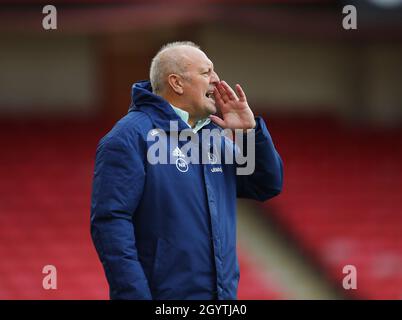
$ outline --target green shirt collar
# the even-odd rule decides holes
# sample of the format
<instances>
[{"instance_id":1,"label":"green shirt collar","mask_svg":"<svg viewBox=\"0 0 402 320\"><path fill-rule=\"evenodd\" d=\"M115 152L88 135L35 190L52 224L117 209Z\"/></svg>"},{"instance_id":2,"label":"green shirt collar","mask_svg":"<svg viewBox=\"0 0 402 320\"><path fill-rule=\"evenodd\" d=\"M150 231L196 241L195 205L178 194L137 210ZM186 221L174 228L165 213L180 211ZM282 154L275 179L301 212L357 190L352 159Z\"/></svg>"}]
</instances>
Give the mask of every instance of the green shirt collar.
<instances>
[{"instance_id":1,"label":"green shirt collar","mask_svg":"<svg viewBox=\"0 0 402 320\"><path fill-rule=\"evenodd\" d=\"M176 113L189 127L189 128L192 127L188 124L189 114L188 112L176 107L171 104L171 105L173 109ZM201 128L210 123L211 120L209 118L205 118L198 121L192 129L194 133L198 132Z\"/></svg>"}]
</instances>

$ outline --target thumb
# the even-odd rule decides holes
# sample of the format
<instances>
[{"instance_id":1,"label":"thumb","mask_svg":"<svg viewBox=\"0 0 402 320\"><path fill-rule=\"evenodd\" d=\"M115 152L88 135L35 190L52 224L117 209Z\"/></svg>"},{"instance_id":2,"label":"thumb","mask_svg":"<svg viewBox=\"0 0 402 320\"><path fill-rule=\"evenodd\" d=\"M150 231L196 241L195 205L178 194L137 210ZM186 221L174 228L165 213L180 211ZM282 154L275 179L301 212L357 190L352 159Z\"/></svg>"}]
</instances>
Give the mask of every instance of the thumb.
<instances>
[{"instance_id":1,"label":"thumb","mask_svg":"<svg viewBox=\"0 0 402 320\"><path fill-rule=\"evenodd\" d=\"M209 117L211 120L212 121L219 126L223 128L225 128L225 124L224 120L223 120L217 116L213 115L210 115Z\"/></svg>"}]
</instances>

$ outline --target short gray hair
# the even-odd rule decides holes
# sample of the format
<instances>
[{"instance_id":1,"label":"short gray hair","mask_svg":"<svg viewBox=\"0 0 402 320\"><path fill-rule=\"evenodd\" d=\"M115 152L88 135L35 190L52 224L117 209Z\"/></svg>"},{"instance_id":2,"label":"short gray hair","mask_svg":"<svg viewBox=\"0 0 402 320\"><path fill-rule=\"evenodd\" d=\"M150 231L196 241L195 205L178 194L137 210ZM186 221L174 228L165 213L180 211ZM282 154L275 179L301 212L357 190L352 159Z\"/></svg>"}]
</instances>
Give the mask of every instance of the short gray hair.
<instances>
[{"instance_id":1,"label":"short gray hair","mask_svg":"<svg viewBox=\"0 0 402 320\"><path fill-rule=\"evenodd\" d=\"M200 46L190 41L175 41L162 46L155 56L152 60L150 68L150 78L152 89L155 94L160 94L164 89L166 83L165 82L168 75L173 73L182 75L186 72L186 67L182 60L182 56L174 55L169 56L169 59L164 58L166 51L170 51L170 49L186 46L195 48L200 50Z\"/></svg>"}]
</instances>

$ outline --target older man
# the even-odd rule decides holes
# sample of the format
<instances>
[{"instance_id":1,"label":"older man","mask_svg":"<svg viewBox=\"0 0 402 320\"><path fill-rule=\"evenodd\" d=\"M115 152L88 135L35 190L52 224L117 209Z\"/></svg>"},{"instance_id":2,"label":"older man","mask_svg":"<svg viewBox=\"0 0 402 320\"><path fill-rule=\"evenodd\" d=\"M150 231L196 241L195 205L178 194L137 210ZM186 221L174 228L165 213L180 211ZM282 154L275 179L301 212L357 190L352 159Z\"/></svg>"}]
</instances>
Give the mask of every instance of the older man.
<instances>
[{"instance_id":1,"label":"older man","mask_svg":"<svg viewBox=\"0 0 402 320\"><path fill-rule=\"evenodd\" d=\"M282 188L282 162L275 148L263 120L253 115L241 86L236 85L235 91L225 82L220 80L211 61L198 46L190 42L176 42L165 45L154 57L150 70L150 82L145 81L134 84L132 91L132 104L129 111L99 143L96 156L91 211L91 235L106 274L112 299L236 299L239 276L239 270L236 252L236 197L244 197L264 201L278 195ZM184 142L180 141L173 147L170 137L189 130L193 135L201 136L202 131L213 129L244 129L244 136L255 133L255 169L250 175L236 175L236 162L217 162L215 157L209 158L210 162L193 163L182 150ZM173 163L150 163L149 151L157 139L165 144L165 149L173 158ZM219 108L222 118L214 115ZM205 149L200 138L199 149Z\"/></svg>"}]
</instances>

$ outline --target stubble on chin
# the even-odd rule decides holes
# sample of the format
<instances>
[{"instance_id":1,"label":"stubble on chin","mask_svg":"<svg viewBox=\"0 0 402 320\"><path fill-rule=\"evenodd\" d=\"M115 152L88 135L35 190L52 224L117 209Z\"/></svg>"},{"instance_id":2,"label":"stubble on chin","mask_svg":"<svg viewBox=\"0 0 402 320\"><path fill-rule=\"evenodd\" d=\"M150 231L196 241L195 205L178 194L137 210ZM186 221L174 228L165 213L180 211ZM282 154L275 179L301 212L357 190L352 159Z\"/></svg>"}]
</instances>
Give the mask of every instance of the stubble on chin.
<instances>
[{"instance_id":1,"label":"stubble on chin","mask_svg":"<svg viewBox=\"0 0 402 320\"><path fill-rule=\"evenodd\" d=\"M212 104L210 103L208 107L208 110L209 114L213 114L217 113L217 108L216 104Z\"/></svg>"}]
</instances>

